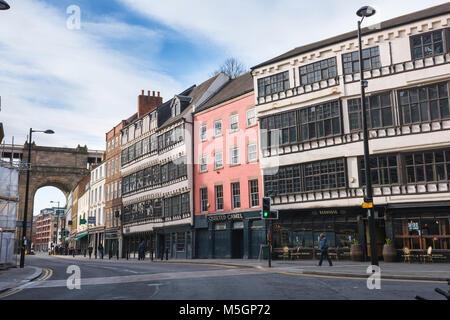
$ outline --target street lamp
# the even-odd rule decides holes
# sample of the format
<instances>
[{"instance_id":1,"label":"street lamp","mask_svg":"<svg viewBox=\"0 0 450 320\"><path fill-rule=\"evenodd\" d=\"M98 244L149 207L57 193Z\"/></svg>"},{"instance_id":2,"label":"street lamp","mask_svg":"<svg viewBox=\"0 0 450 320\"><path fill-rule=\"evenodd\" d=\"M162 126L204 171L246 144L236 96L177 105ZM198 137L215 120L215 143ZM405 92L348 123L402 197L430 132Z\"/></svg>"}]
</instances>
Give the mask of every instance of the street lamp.
<instances>
[{"instance_id":1,"label":"street lamp","mask_svg":"<svg viewBox=\"0 0 450 320\"><path fill-rule=\"evenodd\" d=\"M0 0L0 10L6 10L10 9L10 8L9 4L5 1L4 0Z\"/></svg>"},{"instance_id":2,"label":"street lamp","mask_svg":"<svg viewBox=\"0 0 450 320\"><path fill-rule=\"evenodd\" d=\"M33 130L30 127L28 146L28 160L27 164L28 168L27 167L26 189L25 198L24 211L23 224L22 239L22 243L20 261L20 268L24 267L25 252L26 240L27 222L28 200L29 188L29 184L31 165L31 154L32 132L42 132L46 134L52 134L55 132L51 130L40 131L38 130ZM0 6L2 1L0 0Z\"/></svg>"},{"instance_id":3,"label":"street lamp","mask_svg":"<svg viewBox=\"0 0 450 320\"><path fill-rule=\"evenodd\" d=\"M364 72L362 55L361 24L365 17L369 17L375 14L375 9L369 6L364 6L357 11L357 15L362 18L358 23L359 60L361 92L361 100L363 124L364 156L365 171L366 191L363 207L367 209L368 226L369 228L371 259L371 264L378 266L378 256L376 247L373 213L373 198L372 187L369 163L369 149L368 140L367 117L366 109L365 88L368 82L364 80Z\"/></svg>"}]
</instances>

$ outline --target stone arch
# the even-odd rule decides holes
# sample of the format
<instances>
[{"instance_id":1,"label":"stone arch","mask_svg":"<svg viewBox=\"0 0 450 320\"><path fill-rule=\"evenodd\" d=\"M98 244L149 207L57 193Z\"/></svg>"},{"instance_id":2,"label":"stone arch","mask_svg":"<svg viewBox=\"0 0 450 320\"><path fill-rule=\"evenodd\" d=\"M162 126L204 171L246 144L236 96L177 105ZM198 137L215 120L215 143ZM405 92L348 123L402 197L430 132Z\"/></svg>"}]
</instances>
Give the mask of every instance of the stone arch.
<instances>
[{"instance_id":1,"label":"stone arch","mask_svg":"<svg viewBox=\"0 0 450 320\"><path fill-rule=\"evenodd\" d=\"M67 199L70 193L76 186L89 172L89 164L93 163L92 158L96 161L101 161L102 153L98 152L95 154L88 152L86 147L68 148L48 147L36 146L33 142L31 150L31 165L29 185L27 216L28 227L33 216L34 197L38 189L47 186L52 186L57 188L63 192ZM24 170L19 173L19 200L17 216L17 221L23 221L25 207L26 181L27 172ZM22 239L22 227L16 228L16 239ZM24 145L23 160L28 159L28 144ZM31 228L27 228L27 238L31 240Z\"/></svg>"}]
</instances>

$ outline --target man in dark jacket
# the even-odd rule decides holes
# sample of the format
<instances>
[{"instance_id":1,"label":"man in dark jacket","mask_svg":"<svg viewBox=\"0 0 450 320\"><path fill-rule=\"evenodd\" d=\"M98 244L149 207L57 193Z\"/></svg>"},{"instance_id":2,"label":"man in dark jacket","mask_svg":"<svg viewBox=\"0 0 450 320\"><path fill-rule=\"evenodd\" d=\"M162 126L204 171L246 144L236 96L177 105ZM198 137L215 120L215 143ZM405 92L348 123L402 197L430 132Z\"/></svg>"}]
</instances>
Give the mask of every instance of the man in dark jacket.
<instances>
[{"instance_id":1,"label":"man in dark jacket","mask_svg":"<svg viewBox=\"0 0 450 320\"><path fill-rule=\"evenodd\" d=\"M332 266L332 262L331 259L328 254L328 249L327 240L324 234L322 232L320 235L320 248L321 254L319 264L316 265L321 267L324 256L328 261L330 266Z\"/></svg>"},{"instance_id":2,"label":"man in dark jacket","mask_svg":"<svg viewBox=\"0 0 450 320\"><path fill-rule=\"evenodd\" d=\"M145 258L145 252L147 248L146 244L145 244L144 240L141 240L141 241L138 248L139 253L138 258L138 260L144 260Z\"/></svg>"}]
</instances>

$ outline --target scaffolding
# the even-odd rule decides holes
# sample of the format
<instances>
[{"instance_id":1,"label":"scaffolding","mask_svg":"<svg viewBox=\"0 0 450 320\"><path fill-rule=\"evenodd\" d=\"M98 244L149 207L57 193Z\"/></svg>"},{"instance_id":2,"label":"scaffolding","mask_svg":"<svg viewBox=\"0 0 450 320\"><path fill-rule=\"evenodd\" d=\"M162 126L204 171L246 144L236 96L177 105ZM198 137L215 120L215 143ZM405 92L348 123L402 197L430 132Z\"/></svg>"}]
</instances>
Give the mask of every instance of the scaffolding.
<instances>
[{"instance_id":1,"label":"scaffolding","mask_svg":"<svg viewBox=\"0 0 450 320\"><path fill-rule=\"evenodd\" d=\"M0 268L12 266L16 266L18 258L18 244L15 238L16 221L18 201L19 199L18 194L19 174L22 164L13 158L14 152L11 153L11 159L4 158L4 154L5 143L0 148L2 152L0 159ZM12 150L14 150L14 138L12 139Z\"/></svg>"}]
</instances>

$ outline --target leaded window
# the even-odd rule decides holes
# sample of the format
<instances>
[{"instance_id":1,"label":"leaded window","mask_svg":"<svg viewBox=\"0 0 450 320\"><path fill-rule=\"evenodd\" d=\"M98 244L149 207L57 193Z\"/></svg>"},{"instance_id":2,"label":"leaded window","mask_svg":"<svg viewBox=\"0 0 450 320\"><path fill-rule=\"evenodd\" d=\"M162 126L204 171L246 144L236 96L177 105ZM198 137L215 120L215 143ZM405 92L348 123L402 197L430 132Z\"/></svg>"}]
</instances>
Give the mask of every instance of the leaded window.
<instances>
[{"instance_id":1,"label":"leaded window","mask_svg":"<svg viewBox=\"0 0 450 320\"><path fill-rule=\"evenodd\" d=\"M369 160L370 174L371 183L374 185L393 185L399 183L399 179L397 157L396 155L381 155L379 156L370 156ZM360 186L366 186L365 175L365 167L364 158L360 156L359 160L360 176Z\"/></svg>"},{"instance_id":2,"label":"leaded window","mask_svg":"<svg viewBox=\"0 0 450 320\"><path fill-rule=\"evenodd\" d=\"M362 50L363 70L369 70L381 67L379 51L379 46ZM342 55L344 71L344 74L351 74L355 73L360 72L359 61L359 51L353 51L355 52L347 53Z\"/></svg>"},{"instance_id":3,"label":"leaded window","mask_svg":"<svg viewBox=\"0 0 450 320\"><path fill-rule=\"evenodd\" d=\"M341 119L340 104L338 100L326 103L301 109L298 114L299 115L300 129L300 141L305 141L337 135L341 133ZM285 141L283 137L281 141Z\"/></svg>"},{"instance_id":4,"label":"leaded window","mask_svg":"<svg viewBox=\"0 0 450 320\"><path fill-rule=\"evenodd\" d=\"M188 213L190 212L190 208L189 193L185 193L181 195L181 213L183 214Z\"/></svg>"},{"instance_id":5,"label":"leaded window","mask_svg":"<svg viewBox=\"0 0 450 320\"><path fill-rule=\"evenodd\" d=\"M401 111L402 121L403 124L408 124L432 121L450 118L448 90L448 82L445 82L417 88L413 88L399 91L399 102Z\"/></svg>"},{"instance_id":6,"label":"leaded window","mask_svg":"<svg viewBox=\"0 0 450 320\"><path fill-rule=\"evenodd\" d=\"M336 59L335 57L327 59L314 63L303 66L299 68L300 74L300 85L306 85L336 77L337 73L336 68Z\"/></svg>"},{"instance_id":7,"label":"leaded window","mask_svg":"<svg viewBox=\"0 0 450 320\"><path fill-rule=\"evenodd\" d=\"M264 78L258 79L258 96L260 97L284 91L290 87L289 82L289 71L284 72L280 73L270 76Z\"/></svg>"},{"instance_id":8,"label":"leaded window","mask_svg":"<svg viewBox=\"0 0 450 320\"><path fill-rule=\"evenodd\" d=\"M411 37L411 50L413 59L418 59L430 56L441 54L444 52L443 30L439 30L431 32L417 35Z\"/></svg>"},{"instance_id":9,"label":"leaded window","mask_svg":"<svg viewBox=\"0 0 450 320\"><path fill-rule=\"evenodd\" d=\"M334 159L330 160L326 160L309 163L304 165L305 187L306 191L321 190L327 190L339 188L342 188L346 186L346 176L345 170L344 159Z\"/></svg>"},{"instance_id":10,"label":"leaded window","mask_svg":"<svg viewBox=\"0 0 450 320\"><path fill-rule=\"evenodd\" d=\"M432 151L413 153L404 155L405 159L405 167L407 183L414 183L433 182L446 181L450 180L450 150L441 150L437 151Z\"/></svg>"},{"instance_id":11,"label":"leaded window","mask_svg":"<svg viewBox=\"0 0 450 320\"><path fill-rule=\"evenodd\" d=\"M367 122L367 127L370 129L393 126L393 116L391 96L390 92L385 92L387 93L376 94L366 98ZM363 128L361 98L356 98L354 99L349 99L347 103L349 116L350 130L355 131L362 130Z\"/></svg>"}]
</instances>

